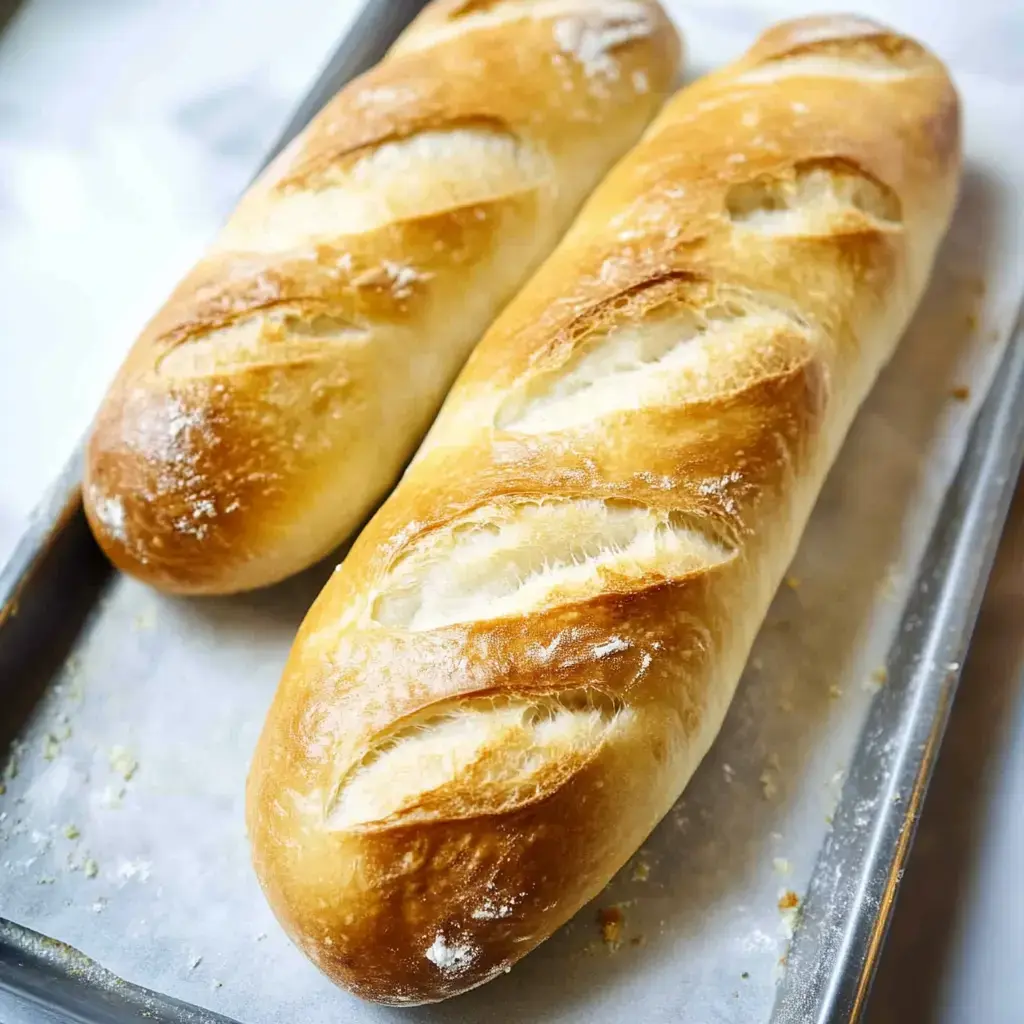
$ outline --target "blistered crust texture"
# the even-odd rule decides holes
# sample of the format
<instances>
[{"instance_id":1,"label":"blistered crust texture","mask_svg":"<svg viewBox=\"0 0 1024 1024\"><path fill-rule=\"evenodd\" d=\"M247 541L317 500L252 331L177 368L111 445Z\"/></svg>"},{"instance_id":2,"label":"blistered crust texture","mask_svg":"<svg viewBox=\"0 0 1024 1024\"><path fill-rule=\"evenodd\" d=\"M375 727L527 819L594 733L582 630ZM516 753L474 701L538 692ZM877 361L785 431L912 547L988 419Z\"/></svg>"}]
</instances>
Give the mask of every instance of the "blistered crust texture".
<instances>
[{"instance_id":1,"label":"blistered crust texture","mask_svg":"<svg viewBox=\"0 0 1024 1024\"><path fill-rule=\"evenodd\" d=\"M786 23L768 31L740 61L679 94L595 193L557 250L491 328L468 362L410 469L324 590L302 627L256 753L248 789L248 820L258 874L275 912L296 941L327 974L366 998L397 1004L441 1000L499 975L596 895L676 800L719 729L755 635L853 416L898 340L926 285L938 244L951 218L960 172L958 100L943 66L916 43L860 19L819 18ZM479 17L505 5L471 4Z\"/></svg>"},{"instance_id":2,"label":"blistered crust texture","mask_svg":"<svg viewBox=\"0 0 1024 1024\"><path fill-rule=\"evenodd\" d=\"M378 66L342 90L250 189L212 246L145 329L121 368L97 416L88 446L84 496L87 515L100 544L118 567L168 591L221 594L265 585L298 571L328 553L358 526L394 481L421 439L471 348L527 276L552 249L586 195L653 117L676 79L679 39L654 0L519 0L471 5L441 1L430 5Z\"/></svg>"}]
</instances>

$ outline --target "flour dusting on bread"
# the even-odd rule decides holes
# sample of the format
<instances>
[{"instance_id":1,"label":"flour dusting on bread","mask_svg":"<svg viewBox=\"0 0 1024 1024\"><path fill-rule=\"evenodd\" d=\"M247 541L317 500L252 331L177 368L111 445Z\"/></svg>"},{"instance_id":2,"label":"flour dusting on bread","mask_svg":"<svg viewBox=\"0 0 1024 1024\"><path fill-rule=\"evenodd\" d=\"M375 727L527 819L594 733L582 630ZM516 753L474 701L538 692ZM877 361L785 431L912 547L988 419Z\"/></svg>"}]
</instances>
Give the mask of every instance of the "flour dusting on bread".
<instances>
[{"instance_id":1,"label":"flour dusting on bread","mask_svg":"<svg viewBox=\"0 0 1024 1024\"><path fill-rule=\"evenodd\" d=\"M573 57L579 62L588 78L603 77L614 79L618 77L620 67L613 55L614 50L630 42L648 36L652 30L652 24L641 7L636 17L611 20L597 12L566 17L558 20L554 25L555 38L561 52ZM644 91L638 87L637 92Z\"/></svg>"},{"instance_id":2,"label":"flour dusting on bread","mask_svg":"<svg viewBox=\"0 0 1024 1024\"><path fill-rule=\"evenodd\" d=\"M125 509L123 499L117 495L111 496L105 495L93 485L90 496L94 516L114 540L123 541L126 535L125 524Z\"/></svg>"},{"instance_id":3,"label":"flour dusting on bread","mask_svg":"<svg viewBox=\"0 0 1024 1024\"><path fill-rule=\"evenodd\" d=\"M438 931L432 944L425 952L425 956L445 974L460 974L470 967L478 956L479 950L468 942L449 942L442 933Z\"/></svg>"}]
</instances>

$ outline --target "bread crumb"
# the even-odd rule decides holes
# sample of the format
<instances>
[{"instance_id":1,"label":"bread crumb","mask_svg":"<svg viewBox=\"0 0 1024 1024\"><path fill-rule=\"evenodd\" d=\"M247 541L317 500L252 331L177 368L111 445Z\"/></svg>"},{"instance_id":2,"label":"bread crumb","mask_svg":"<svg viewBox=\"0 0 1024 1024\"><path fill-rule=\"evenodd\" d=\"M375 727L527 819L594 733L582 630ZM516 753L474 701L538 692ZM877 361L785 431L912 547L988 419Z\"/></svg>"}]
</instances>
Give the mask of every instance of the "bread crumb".
<instances>
[{"instance_id":1,"label":"bread crumb","mask_svg":"<svg viewBox=\"0 0 1024 1024\"><path fill-rule=\"evenodd\" d=\"M773 858L773 867L776 872L780 874L788 874L792 868L787 858L780 857Z\"/></svg>"},{"instance_id":2,"label":"bread crumb","mask_svg":"<svg viewBox=\"0 0 1024 1024\"><path fill-rule=\"evenodd\" d=\"M42 749L42 755L46 761L52 761L56 759L60 752L60 744L58 738L51 733L47 733L43 740Z\"/></svg>"},{"instance_id":3,"label":"bread crumb","mask_svg":"<svg viewBox=\"0 0 1024 1024\"><path fill-rule=\"evenodd\" d=\"M950 390L950 396L958 401L968 401L971 395L971 391L969 387L965 386L956 386Z\"/></svg>"},{"instance_id":4,"label":"bread crumb","mask_svg":"<svg viewBox=\"0 0 1024 1024\"><path fill-rule=\"evenodd\" d=\"M131 780L138 768L138 761L126 748L120 745L116 745L110 749L109 762L112 769L123 777L127 781Z\"/></svg>"},{"instance_id":5,"label":"bread crumb","mask_svg":"<svg viewBox=\"0 0 1024 1024\"><path fill-rule=\"evenodd\" d=\"M837 699L842 696L843 691L842 688L835 684L831 684L828 689L828 694L831 699Z\"/></svg>"},{"instance_id":6,"label":"bread crumb","mask_svg":"<svg viewBox=\"0 0 1024 1024\"><path fill-rule=\"evenodd\" d=\"M639 861L634 867L632 874L632 881L641 882L645 882L649 879L650 871L649 865L643 861Z\"/></svg>"},{"instance_id":7,"label":"bread crumb","mask_svg":"<svg viewBox=\"0 0 1024 1024\"><path fill-rule=\"evenodd\" d=\"M791 890L784 890L780 896L778 906L781 916L780 928L787 939L792 939L796 926L800 909L800 900L796 893Z\"/></svg>"},{"instance_id":8,"label":"bread crumb","mask_svg":"<svg viewBox=\"0 0 1024 1024\"><path fill-rule=\"evenodd\" d=\"M598 920L602 941L611 952L618 949L622 941L622 932L624 924L624 916L618 905L606 908L601 908L598 912Z\"/></svg>"},{"instance_id":9,"label":"bread crumb","mask_svg":"<svg viewBox=\"0 0 1024 1024\"><path fill-rule=\"evenodd\" d=\"M872 688L884 686L888 680L888 674L887 670L883 665L882 667L877 668L871 673L870 680L871 684L873 684Z\"/></svg>"},{"instance_id":10,"label":"bread crumb","mask_svg":"<svg viewBox=\"0 0 1024 1024\"><path fill-rule=\"evenodd\" d=\"M77 826L73 824L68 824L64 830L64 836L69 840L76 840L80 837L81 833Z\"/></svg>"},{"instance_id":11,"label":"bread crumb","mask_svg":"<svg viewBox=\"0 0 1024 1024\"><path fill-rule=\"evenodd\" d=\"M778 910L783 911L794 909L799 906L799 898L797 894L791 890L787 890L779 897L778 904Z\"/></svg>"},{"instance_id":12,"label":"bread crumb","mask_svg":"<svg viewBox=\"0 0 1024 1024\"><path fill-rule=\"evenodd\" d=\"M94 878L98 875L99 869L98 865L95 859L91 857L87 857L83 866L83 871L86 878Z\"/></svg>"},{"instance_id":13,"label":"bread crumb","mask_svg":"<svg viewBox=\"0 0 1024 1024\"><path fill-rule=\"evenodd\" d=\"M802 580L798 577L794 575L790 575L786 577L785 582L788 587L793 590L797 590L801 586Z\"/></svg>"}]
</instances>

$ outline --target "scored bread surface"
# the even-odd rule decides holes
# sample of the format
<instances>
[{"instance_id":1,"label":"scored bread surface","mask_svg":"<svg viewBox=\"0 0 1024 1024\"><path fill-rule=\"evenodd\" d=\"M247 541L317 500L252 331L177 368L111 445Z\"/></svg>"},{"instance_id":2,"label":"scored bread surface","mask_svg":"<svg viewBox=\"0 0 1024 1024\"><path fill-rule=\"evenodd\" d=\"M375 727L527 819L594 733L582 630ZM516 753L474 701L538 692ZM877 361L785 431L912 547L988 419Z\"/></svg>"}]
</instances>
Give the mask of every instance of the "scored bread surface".
<instances>
[{"instance_id":1,"label":"scored bread surface","mask_svg":"<svg viewBox=\"0 0 1024 1024\"><path fill-rule=\"evenodd\" d=\"M218 594L265 585L305 568L344 540L382 497L419 443L470 349L533 268L549 253L586 195L653 117L676 78L679 38L654 0L553 0L447 3L431 4L379 65L341 91L249 190L213 245L141 334L103 402L88 444L84 497L87 516L101 545L117 566L164 590Z\"/></svg>"},{"instance_id":2,"label":"scored bread surface","mask_svg":"<svg viewBox=\"0 0 1024 1024\"><path fill-rule=\"evenodd\" d=\"M412 466L329 582L302 626L259 743L249 779L248 822L257 872L274 911L297 944L331 977L365 998L396 1004L441 1000L503 973L598 893L675 801L720 728L749 649L852 418L893 349L922 294L953 209L960 171L958 96L941 64L917 43L861 19L816 18L770 29L741 60L679 94L599 188L556 251L501 316L472 355Z\"/></svg>"}]
</instances>

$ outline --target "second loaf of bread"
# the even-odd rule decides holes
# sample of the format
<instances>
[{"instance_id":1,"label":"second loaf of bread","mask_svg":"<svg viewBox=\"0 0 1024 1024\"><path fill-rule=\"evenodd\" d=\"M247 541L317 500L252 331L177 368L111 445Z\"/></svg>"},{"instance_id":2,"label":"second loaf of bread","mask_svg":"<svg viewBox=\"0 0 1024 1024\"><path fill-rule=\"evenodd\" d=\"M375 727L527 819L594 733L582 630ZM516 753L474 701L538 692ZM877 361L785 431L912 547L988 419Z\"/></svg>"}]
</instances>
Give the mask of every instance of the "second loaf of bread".
<instances>
[{"instance_id":1,"label":"second loaf of bread","mask_svg":"<svg viewBox=\"0 0 1024 1024\"><path fill-rule=\"evenodd\" d=\"M633 143L661 104L676 75L680 44L655 0L538 0L529 4L438 0L427 8L380 65L342 90L248 192L213 246L142 333L105 398L89 440L84 491L86 513L101 545L118 567L159 587L178 592L223 593L269 584L323 557L355 528L390 486L424 434L472 346L532 269L549 253L584 198L613 160Z\"/></svg>"},{"instance_id":2,"label":"second loaf of bread","mask_svg":"<svg viewBox=\"0 0 1024 1024\"><path fill-rule=\"evenodd\" d=\"M920 298L953 208L960 168L958 98L941 64L918 44L869 22L826 18L787 23L767 33L740 61L679 95L593 196L565 240L475 350L415 463L324 590L301 628L249 776L248 819L257 872L276 914L301 948L327 973L364 997L392 1003L440 1000L500 974L597 894L675 801L720 728L752 642L847 429Z\"/></svg>"}]
</instances>

